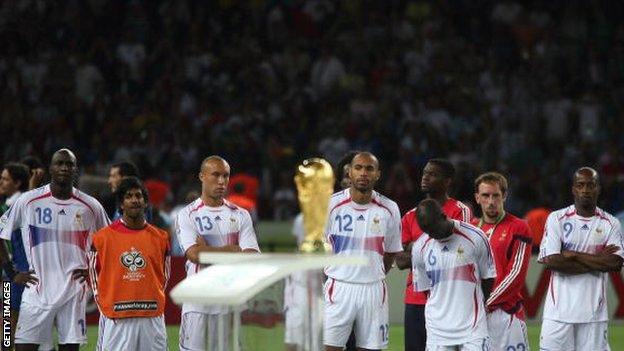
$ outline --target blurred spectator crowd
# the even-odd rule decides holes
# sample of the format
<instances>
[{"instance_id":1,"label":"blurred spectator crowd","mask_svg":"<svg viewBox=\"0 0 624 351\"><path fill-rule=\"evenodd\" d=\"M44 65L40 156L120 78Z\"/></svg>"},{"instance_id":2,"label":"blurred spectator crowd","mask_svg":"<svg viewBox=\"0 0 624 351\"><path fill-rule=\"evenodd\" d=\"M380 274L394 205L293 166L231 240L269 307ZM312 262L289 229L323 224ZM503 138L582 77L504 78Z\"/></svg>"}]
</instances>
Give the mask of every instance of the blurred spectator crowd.
<instances>
[{"instance_id":1,"label":"blurred spectator crowd","mask_svg":"<svg viewBox=\"0 0 624 351\"><path fill-rule=\"evenodd\" d=\"M3 146L0 153L1 163L33 154L46 160L61 146L76 150L83 174L106 175L113 161L133 160L145 177L165 182L173 192L167 201L171 206L183 202L185 194L199 186L197 175L201 158L216 153L229 160L234 173L243 172L259 179L258 212L261 218L289 218L297 211L292 176L296 163L307 157L321 155L334 164L350 149L371 150L382 162L383 182L378 189L398 202L404 212L419 200L420 171L429 157L448 157L459 170L453 195L469 202L473 197L472 181L481 171L500 170L511 178L511 196L507 208L519 215L536 206L560 207L570 201L570 180L573 170L582 165L595 166L602 175L603 190L600 206L614 213L623 208L624 162L624 3L613 1L405 1L323 0L115 1L99 0L54 2L39 0L0 1L0 124Z\"/></svg>"}]
</instances>

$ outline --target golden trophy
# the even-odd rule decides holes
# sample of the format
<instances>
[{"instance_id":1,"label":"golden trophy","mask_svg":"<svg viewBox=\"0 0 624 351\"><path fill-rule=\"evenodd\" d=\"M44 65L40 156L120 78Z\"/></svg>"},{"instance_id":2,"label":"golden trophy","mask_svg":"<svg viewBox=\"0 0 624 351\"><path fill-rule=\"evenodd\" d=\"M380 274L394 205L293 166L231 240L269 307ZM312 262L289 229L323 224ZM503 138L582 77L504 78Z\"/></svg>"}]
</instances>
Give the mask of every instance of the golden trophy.
<instances>
[{"instance_id":1,"label":"golden trophy","mask_svg":"<svg viewBox=\"0 0 624 351\"><path fill-rule=\"evenodd\" d=\"M311 158L303 161L297 168L294 179L298 193L298 199L303 216L305 235L299 251L306 253L315 253L332 251L324 239L324 231L327 219L329 200L333 192L335 179L331 165L325 160L321 158Z\"/></svg>"}]
</instances>

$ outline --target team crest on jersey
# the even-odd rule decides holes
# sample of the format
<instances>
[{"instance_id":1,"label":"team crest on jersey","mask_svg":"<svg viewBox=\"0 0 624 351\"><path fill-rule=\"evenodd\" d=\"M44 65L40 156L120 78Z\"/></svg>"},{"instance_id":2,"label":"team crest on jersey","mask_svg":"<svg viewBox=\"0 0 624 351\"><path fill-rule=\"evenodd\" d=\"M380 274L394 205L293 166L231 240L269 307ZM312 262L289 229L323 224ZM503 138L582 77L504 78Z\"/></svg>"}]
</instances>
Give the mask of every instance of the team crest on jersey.
<instances>
[{"instance_id":1,"label":"team crest on jersey","mask_svg":"<svg viewBox=\"0 0 624 351\"><path fill-rule=\"evenodd\" d=\"M380 234L381 232L380 220L378 216L376 214L375 217L374 216L373 221L371 231L375 234Z\"/></svg>"},{"instance_id":2,"label":"team crest on jersey","mask_svg":"<svg viewBox=\"0 0 624 351\"><path fill-rule=\"evenodd\" d=\"M458 259L462 259L463 257L464 251L461 245L460 245L457 250L457 257Z\"/></svg>"},{"instance_id":3,"label":"team crest on jersey","mask_svg":"<svg viewBox=\"0 0 624 351\"><path fill-rule=\"evenodd\" d=\"M506 230L504 230L499 238L499 241L504 241L506 238L507 234L508 234Z\"/></svg>"},{"instance_id":4,"label":"team crest on jersey","mask_svg":"<svg viewBox=\"0 0 624 351\"><path fill-rule=\"evenodd\" d=\"M602 228L596 228L595 233L596 236L600 236L601 235L603 231Z\"/></svg>"},{"instance_id":5,"label":"team crest on jersey","mask_svg":"<svg viewBox=\"0 0 624 351\"><path fill-rule=\"evenodd\" d=\"M128 251L123 252L120 257L121 264L128 269L128 273L124 274L123 279L132 281L136 281L140 280L146 276L139 271L142 270L146 267L146 262L141 252L133 247Z\"/></svg>"},{"instance_id":6,"label":"team crest on jersey","mask_svg":"<svg viewBox=\"0 0 624 351\"><path fill-rule=\"evenodd\" d=\"M237 222L236 218L232 217L230 217L230 222L229 227L230 225L230 231L233 232L237 231Z\"/></svg>"},{"instance_id":7,"label":"team crest on jersey","mask_svg":"<svg viewBox=\"0 0 624 351\"><path fill-rule=\"evenodd\" d=\"M76 213L74 220L74 224L77 226L82 227L84 227L84 223L82 217L80 213Z\"/></svg>"}]
</instances>

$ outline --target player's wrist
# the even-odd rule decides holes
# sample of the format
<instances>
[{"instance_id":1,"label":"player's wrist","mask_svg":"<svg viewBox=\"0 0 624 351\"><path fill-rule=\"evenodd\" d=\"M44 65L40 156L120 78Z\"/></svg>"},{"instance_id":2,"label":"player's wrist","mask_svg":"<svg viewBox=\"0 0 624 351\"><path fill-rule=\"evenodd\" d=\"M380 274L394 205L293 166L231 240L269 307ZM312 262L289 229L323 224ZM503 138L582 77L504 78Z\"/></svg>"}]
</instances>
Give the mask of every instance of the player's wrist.
<instances>
[{"instance_id":1,"label":"player's wrist","mask_svg":"<svg viewBox=\"0 0 624 351\"><path fill-rule=\"evenodd\" d=\"M17 274L18 273L17 271L11 262L7 262L2 265L2 268L6 275L8 279L12 282Z\"/></svg>"}]
</instances>

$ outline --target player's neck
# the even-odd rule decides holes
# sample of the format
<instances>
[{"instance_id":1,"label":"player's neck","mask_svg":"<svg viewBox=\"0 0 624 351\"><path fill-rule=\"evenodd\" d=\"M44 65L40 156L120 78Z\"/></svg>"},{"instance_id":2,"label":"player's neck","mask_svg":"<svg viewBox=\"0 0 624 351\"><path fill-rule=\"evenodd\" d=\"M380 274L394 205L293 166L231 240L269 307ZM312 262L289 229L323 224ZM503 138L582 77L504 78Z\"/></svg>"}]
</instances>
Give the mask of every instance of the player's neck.
<instances>
[{"instance_id":1,"label":"player's neck","mask_svg":"<svg viewBox=\"0 0 624 351\"><path fill-rule=\"evenodd\" d=\"M120 219L124 225L130 229L137 230L143 229L146 225L147 223L144 216L138 216L135 218L133 218L129 216L124 216Z\"/></svg>"},{"instance_id":2,"label":"player's neck","mask_svg":"<svg viewBox=\"0 0 624 351\"><path fill-rule=\"evenodd\" d=\"M72 194L73 187L70 185L69 186L58 184L53 182L51 183L50 184L50 189L51 193L54 198L62 200L66 200L71 198Z\"/></svg>"},{"instance_id":3,"label":"player's neck","mask_svg":"<svg viewBox=\"0 0 624 351\"><path fill-rule=\"evenodd\" d=\"M370 203L372 199L372 190L370 190L362 192L352 187L350 189L350 193L352 201L358 204L363 205Z\"/></svg>"},{"instance_id":4,"label":"player's neck","mask_svg":"<svg viewBox=\"0 0 624 351\"><path fill-rule=\"evenodd\" d=\"M484 213L483 218L482 218L484 223L487 224L496 224L500 223L505 216L505 211L503 210L500 214L494 217L491 217L487 215Z\"/></svg>"},{"instance_id":5,"label":"player's neck","mask_svg":"<svg viewBox=\"0 0 624 351\"><path fill-rule=\"evenodd\" d=\"M208 196L202 196L201 198L203 203L207 206L212 207L219 207L223 205L225 203L224 202L223 198L215 198Z\"/></svg>"},{"instance_id":6,"label":"player's neck","mask_svg":"<svg viewBox=\"0 0 624 351\"><path fill-rule=\"evenodd\" d=\"M434 200L440 204L440 206L443 206L449 198L448 194L446 192L438 193L440 194L429 192L426 197Z\"/></svg>"},{"instance_id":7,"label":"player's neck","mask_svg":"<svg viewBox=\"0 0 624 351\"><path fill-rule=\"evenodd\" d=\"M576 212L579 216L586 217L593 217L596 213L596 206L588 206L586 207L578 205L575 204Z\"/></svg>"}]
</instances>

